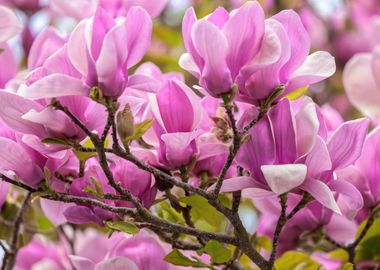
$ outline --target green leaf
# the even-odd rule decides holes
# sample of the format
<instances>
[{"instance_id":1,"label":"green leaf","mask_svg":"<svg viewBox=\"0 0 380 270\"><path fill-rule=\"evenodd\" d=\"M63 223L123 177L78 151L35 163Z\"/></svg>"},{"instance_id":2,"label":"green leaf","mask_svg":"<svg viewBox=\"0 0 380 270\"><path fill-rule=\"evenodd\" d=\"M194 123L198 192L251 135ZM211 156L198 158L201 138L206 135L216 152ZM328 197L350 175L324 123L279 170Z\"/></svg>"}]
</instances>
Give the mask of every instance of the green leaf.
<instances>
[{"instance_id":1,"label":"green leaf","mask_svg":"<svg viewBox=\"0 0 380 270\"><path fill-rule=\"evenodd\" d=\"M179 198L180 202L182 202L192 207L192 211L193 211L201 218L205 220L208 224L217 228L218 228L223 225L224 221L224 216L208 203L207 199L204 198L198 195L193 195L191 196Z\"/></svg>"},{"instance_id":2,"label":"green leaf","mask_svg":"<svg viewBox=\"0 0 380 270\"><path fill-rule=\"evenodd\" d=\"M41 140L43 142L41 143L50 144L61 145L65 146L70 147L72 146L72 142L70 140L59 138L45 138Z\"/></svg>"},{"instance_id":3,"label":"green leaf","mask_svg":"<svg viewBox=\"0 0 380 270\"><path fill-rule=\"evenodd\" d=\"M135 125L135 131L134 135L127 137L122 141L127 142L141 138L149 129L153 124L153 119L147 119L142 122Z\"/></svg>"},{"instance_id":4,"label":"green leaf","mask_svg":"<svg viewBox=\"0 0 380 270\"><path fill-rule=\"evenodd\" d=\"M73 150L73 151L80 162L81 162L85 163L88 159L92 157L97 156L97 153L95 152L85 152ZM95 149L95 148L91 140L87 140L82 146L86 148L91 148Z\"/></svg>"},{"instance_id":5,"label":"green leaf","mask_svg":"<svg viewBox=\"0 0 380 270\"><path fill-rule=\"evenodd\" d=\"M367 232L362 241L362 242L374 236L380 235L380 218L379 218L377 219L376 219L370 228ZM365 219L360 225L356 235L356 238L360 235L364 228L367 221Z\"/></svg>"},{"instance_id":6,"label":"green leaf","mask_svg":"<svg viewBox=\"0 0 380 270\"><path fill-rule=\"evenodd\" d=\"M338 269L341 270L353 270L354 269L353 264L349 263L346 263L345 265Z\"/></svg>"},{"instance_id":7,"label":"green leaf","mask_svg":"<svg viewBox=\"0 0 380 270\"><path fill-rule=\"evenodd\" d=\"M101 184L98 180L93 177L90 176L90 179L95 188L97 194L103 195L104 193L103 188Z\"/></svg>"},{"instance_id":8,"label":"green leaf","mask_svg":"<svg viewBox=\"0 0 380 270\"><path fill-rule=\"evenodd\" d=\"M203 251L210 255L212 262L215 263L219 264L227 262L230 259L231 255L231 251L224 246L224 245L217 241L213 240L212 240L208 242L207 243L203 249Z\"/></svg>"},{"instance_id":9,"label":"green leaf","mask_svg":"<svg viewBox=\"0 0 380 270\"><path fill-rule=\"evenodd\" d=\"M128 222L120 221L113 222L109 221L105 222L106 226L112 230L117 231L124 232L128 234L137 235L135 234L139 233L139 228L137 227L133 224Z\"/></svg>"},{"instance_id":10,"label":"green leaf","mask_svg":"<svg viewBox=\"0 0 380 270\"><path fill-rule=\"evenodd\" d=\"M302 87L297 89L293 91L284 97L291 100L295 100L305 95L309 88L308 84L307 86Z\"/></svg>"},{"instance_id":11,"label":"green leaf","mask_svg":"<svg viewBox=\"0 0 380 270\"><path fill-rule=\"evenodd\" d=\"M160 206L159 210L158 212L159 216L163 218L168 221L174 222L182 224L185 224L185 222L182 216L178 212L173 209L167 201L163 201L159 204Z\"/></svg>"},{"instance_id":12,"label":"green leaf","mask_svg":"<svg viewBox=\"0 0 380 270\"><path fill-rule=\"evenodd\" d=\"M379 263L380 263L380 235L376 235L376 236L371 237L361 242L358 248L355 259L359 261L368 260L373 260Z\"/></svg>"},{"instance_id":13,"label":"green leaf","mask_svg":"<svg viewBox=\"0 0 380 270\"><path fill-rule=\"evenodd\" d=\"M193 267L197 268L210 267L210 266L196 258L191 259L187 257L178 250L177 249L173 249L170 253L165 256L164 259L165 261L170 263L174 265L181 266Z\"/></svg>"},{"instance_id":14,"label":"green leaf","mask_svg":"<svg viewBox=\"0 0 380 270\"><path fill-rule=\"evenodd\" d=\"M285 270L294 269L313 270L317 270L320 266L320 264L319 264L313 260L306 254L301 252L291 251L283 254L280 258L276 260L275 265L276 270Z\"/></svg>"},{"instance_id":15,"label":"green leaf","mask_svg":"<svg viewBox=\"0 0 380 270\"><path fill-rule=\"evenodd\" d=\"M255 243L255 248L260 251L262 249L266 250L266 251L270 252L272 248L272 241L266 236L262 236L258 237Z\"/></svg>"}]
</instances>

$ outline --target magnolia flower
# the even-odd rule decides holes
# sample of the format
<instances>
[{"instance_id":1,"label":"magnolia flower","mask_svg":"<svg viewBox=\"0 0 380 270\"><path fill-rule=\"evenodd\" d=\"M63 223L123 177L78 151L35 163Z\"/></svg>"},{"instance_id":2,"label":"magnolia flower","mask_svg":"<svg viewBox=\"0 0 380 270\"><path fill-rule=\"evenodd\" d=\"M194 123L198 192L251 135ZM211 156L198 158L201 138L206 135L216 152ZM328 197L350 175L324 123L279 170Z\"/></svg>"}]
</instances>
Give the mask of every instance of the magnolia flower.
<instances>
[{"instance_id":1,"label":"magnolia flower","mask_svg":"<svg viewBox=\"0 0 380 270\"><path fill-rule=\"evenodd\" d=\"M380 47L378 47L371 53L363 53L355 55L347 64L344 69L343 76L343 82L348 98L354 106L366 116L376 119L380 119L380 82L377 75L380 74Z\"/></svg>"},{"instance_id":2,"label":"magnolia flower","mask_svg":"<svg viewBox=\"0 0 380 270\"><path fill-rule=\"evenodd\" d=\"M285 94L304 86L318 82L332 75L335 71L335 64L332 56L326 52L316 52L309 56L310 44L310 39L297 14L290 10L283 11L268 19L264 20L264 13L261 7L257 2L249 1L234 12L230 13L220 7L208 16L200 20L197 19L192 8L187 11L184 18L182 27L184 42L188 53L183 55L180 60L180 65L200 80L200 84L210 95L217 97L223 94L230 93L234 84L238 86L239 97L242 101L256 104L261 100L266 98L277 88L281 85L285 85Z\"/></svg>"},{"instance_id":3,"label":"magnolia flower","mask_svg":"<svg viewBox=\"0 0 380 270\"><path fill-rule=\"evenodd\" d=\"M357 189L350 183L333 177L333 171L345 168L352 164L359 158L368 127L368 119L361 119L344 123L328 136L322 115L318 111L314 103L306 97L300 107L296 102L292 107L288 100L284 100L270 110L269 115L257 123L249 132L250 140L242 146L236 157L236 163L250 172L250 176L243 176L225 180L221 191L229 192L244 189L252 197L264 197L278 195L300 189L308 192L321 204L337 213L342 213L332 191L338 192L348 205L351 212L346 214L352 215L362 208L363 200Z\"/></svg>"},{"instance_id":4,"label":"magnolia flower","mask_svg":"<svg viewBox=\"0 0 380 270\"><path fill-rule=\"evenodd\" d=\"M131 86L134 80L128 76L128 69L135 65L141 60L149 46L152 24L150 17L144 10L138 7L134 7L129 12L126 18L122 17L115 20L100 7L94 17L82 20L71 34L66 45L57 51L44 62L41 67L33 71L29 76L28 85L20 88L19 93L26 97L36 99L57 97L73 95L89 96L91 89L95 87L101 91L104 96L116 98L121 95L126 87Z\"/></svg>"},{"instance_id":5,"label":"magnolia flower","mask_svg":"<svg viewBox=\"0 0 380 270\"><path fill-rule=\"evenodd\" d=\"M377 154L380 146L380 127L377 127L368 135L365 141L362 154L359 159L355 162L354 166L350 166L350 167L338 172L339 178L346 179L356 186L361 193L364 199L365 207L370 208L376 206L380 201L379 172L378 174L379 158Z\"/></svg>"},{"instance_id":6,"label":"magnolia flower","mask_svg":"<svg viewBox=\"0 0 380 270\"><path fill-rule=\"evenodd\" d=\"M201 120L202 112L199 98L183 83L175 79L168 81L156 95L149 95L151 109L155 120L153 128L159 140L159 161L169 168L178 168L183 165L187 165L197 152L195 140L201 132L197 128Z\"/></svg>"},{"instance_id":7,"label":"magnolia flower","mask_svg":"<svg viewBox=\"0 0 380 270\"><path fill-rule=\"evenodd\" d=\"M23 247L18 251L17 256L16 263L14 269L17 270L28 270L32 269L49 270L60 270L71 269L70 263L63 245L59 245L62 243L53 243L41 238L35 237L30 243Z\"/></svg>"}]
</instances>

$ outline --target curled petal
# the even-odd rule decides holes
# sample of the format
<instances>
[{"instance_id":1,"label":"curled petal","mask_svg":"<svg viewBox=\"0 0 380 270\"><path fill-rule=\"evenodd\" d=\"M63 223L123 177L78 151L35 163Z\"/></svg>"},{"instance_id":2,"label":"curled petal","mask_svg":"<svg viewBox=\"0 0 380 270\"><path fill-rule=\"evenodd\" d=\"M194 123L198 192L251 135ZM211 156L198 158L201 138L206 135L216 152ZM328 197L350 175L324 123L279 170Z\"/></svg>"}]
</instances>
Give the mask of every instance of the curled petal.
<instances>
[{"instance_id":1,"label":"curled petal","mask_svg":"<svg viewBox=\"0 0 380 270\"><path fill-rule=\"evenodd\" d=\"M20 33L23 27L21 22L16 15L12 10L4 6L0 6L0 43L5 41L19 33Z\"/></svg>"},{"instance_id":2,"label":"curled petal","mask_svg":"<svg viewBox=\"0 0 380 270\"><path fill-rule=\"evenodd\" d=\"M297 187L303 183L305 179L307 171L307 167L303 164L285 164L283 165L265 165L261 166L261 170L263 173L264 177L272 191L279 195L287 192Z\"/></svg>"}]
</instances>

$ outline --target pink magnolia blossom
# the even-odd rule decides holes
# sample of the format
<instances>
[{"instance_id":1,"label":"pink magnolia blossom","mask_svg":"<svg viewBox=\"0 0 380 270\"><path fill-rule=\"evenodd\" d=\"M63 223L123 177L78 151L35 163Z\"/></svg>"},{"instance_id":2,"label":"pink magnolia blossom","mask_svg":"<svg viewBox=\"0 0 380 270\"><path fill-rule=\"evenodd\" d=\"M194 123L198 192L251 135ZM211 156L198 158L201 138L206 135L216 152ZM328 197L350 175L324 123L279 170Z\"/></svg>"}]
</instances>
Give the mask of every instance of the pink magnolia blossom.
<instances>
[{"instance_id":1,"label":"pink magnolia blossom","mask_svg":"<svg viewBox=\"0 0 380 270\"><path fill-rule=\"evenodd\" d=\"M34 239L29 244L22 248L18 251L17 258L14 270L30 270L34 269L47 270L60 270L71 269L71 268L67 254L63 246L62 246L57 243L53 243L38 237L34 237Z\"/></svg>"},{"instance_id":2,"label":"pink magnolia blossom","mask_svg":"<svg viewBox=\"0 0 380 270\"><path fill-rule=\"evenodd\" d=\"M298 15L294 12L289 10L281 12L266 20L262 9L256 1L249 1L237 10L229 14L225 9L219 8L205 18L198 20L191 8L185 14L182 27L184 42L188 53L183 55L180 60L180 65L200 80L200 84L210 95L217 97L225 93L230 93L234 83L238 88L238 96L242 101L256 104L261 100L266 98L277 88L281 85L285 85L285 94L304 86L316 83L332 75L335 71L335 64L332 56L326 52L316 52L308 56L310 48L310 39Z\"/></svg>"},{"instance_id":3,"label":"pink magnolia blossom","mask_svg":"<svg viewBox=\"0 0 380 270\"><path fill-rule=\"evenodd\" d=\"M67 43L60 49L46 60L41 67L36 69L30 74L27 86L20 89L20 93L26 97L35 99L73 95L89 96L92 87L99 87L105 97L119 97L126 87L130 86L128 73L128 69L139 62L150 45L150 39L152 24L150 17L142 8L134 7L129 12L127 16L115 20L100 7L94 17L82 20L71 34Z\"/></svg>"},{"instance_id":4,"label":"pink magnolia blossom","mask_svg":"<svg viewBox=\"0 0 380 270\"><path fill-rule=\"evenodd\" d=\"M167 82L156 95L149 95L151 109L154 116L154 129L159 141L159 161L169 168L178 168L183 165L187 165L196 154L197 150L195 140L199 136L200 132L198 128L202 116L200 99L183 83L175 79Z\"/></svg>"},{"instance_id":5,"label":"pink magnolia blossom","mask_svg":"<svg viewBox=\"0 0 380 270\"><path fill-rule=\"evenodd\" d=\"M368 135L365 141L362 154L359 159L355 163L355 165L338 172L339 177L346 179L356 186L361 193L364 199L365 207L370 208L376 206L380 201L380 192L379 181L378 168L379 164L378 157L377 153L380 146L380 127L377 127Z\"/></svg>"},{"instance_id":6,"label":"pink magnolia blossom","mask_svg":"<svg viewBox=\"0 0 380 270\"><path fill-rule=\"evenodd\" d=\"M379 103L380 105L380 82L378 78L378 75L380 71L380 47L378 47L371 53L363 53L355 55L346 65L343 74L343 81L346 92L349 99L354 106L366 116L379 120L380 116Z\"/></svg>"},{"instance_id":7,"label":"pink magnolia blossom","mask_svg":"<svg viewBox=\"0 0 380 270\"><path fill-rule=\"evenodd\" d=\"M312 101L305 98L302 104L293 103L292 109L289 100L284 100L270 110L269 115L255 125L249 132L251 139L243 145L237 155L236 162L250 172L250 176L244 176L225 180L222 190L229 192L244 189L249 196L258 197L264 197L282 194L299 188L309 193L321 204L337 213L341 213L341 209L338 205L333 192L337 192L349 206L350 211L347 215L353 216L363 205L363 200L358 190L350 183L333 177L333 172L353 164L360 156L368 125L368 120L362 119L343 123L333 132L328 135L322 116Z\"/></svg>"}]
</instances>

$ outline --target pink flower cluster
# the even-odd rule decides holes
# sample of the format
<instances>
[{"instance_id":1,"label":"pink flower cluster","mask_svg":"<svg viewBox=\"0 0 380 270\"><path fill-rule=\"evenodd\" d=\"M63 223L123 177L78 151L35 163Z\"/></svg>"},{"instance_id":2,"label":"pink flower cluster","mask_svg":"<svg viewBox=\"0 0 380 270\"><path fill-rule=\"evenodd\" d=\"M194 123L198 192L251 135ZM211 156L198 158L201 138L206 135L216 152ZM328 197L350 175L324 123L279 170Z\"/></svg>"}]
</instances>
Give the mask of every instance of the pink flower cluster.
<instances>
[{"instance_id":1,"label":"pink flower cluster","mask_svg":"<svg viewBox=\"0 0 380 270\"><path fill-rule=\"evenodd\" d=\"M294 99L290 94L329 78L335 73L335 60L327 51L317 51L310 54L310 38L298 14L291 10L282 11L267 19L259 2L249 1L231 13L221 7L205 17L198 19L193 8L188 9L183 17L182 34L186 51L179 60L180 66L194 76L198 84L191 89L181 73L164 73L154 63L142 61L150 48L152 32L152 19L162 11L168 1L68 1L52 0L50 4L53 12L75 18L79 21L69 36L61 36L50 26L36 36L27 56L27 67L20 72L7 40L21 32L23 26L10 7L0 6L0 171L2 175L35 189L43 190L47 185L51 192L94 200L112 207L135 209L137 205L120 190L127 190L145 209L155 210L155 200L173 187L152 173L154 169L206 193L220 188L223 194L242 191L242 196L252 201L261 213L257 234L273 237L281 209L278 198L286 195L288 199L287 214L291 212L307 193L309 198L304 207L284 227L279 242L279 254L297 248L297 240L304 231L312 231L323 225L329 236L339 242L348 244L354 240L358 226L380 202L379 166L380 129L376 128L368 134L370 120L365 118L344 122L334 110L319 106L309 97ZM37 238L19 251L15 269L68 269L72 267L78 270L129 269L133 270L176 269L163 260L169 248L145 231L136 236L114 235L110 238L87 231L77 238L79 248L72 253L65 238L56 246ZM379 48L372 53L356 55L348 64L343 75L346 90L352 103L368 117L380 119ZM95 223L100 226L123 219L122 215L90 203L41 200L42 211L55 225ZM0 206L4 204L8 195L9 183L0 182ZM101 141L102 146L94 145L94 136ZM119 153L128 153L128 159ZM99 146L104 153L99 155Z\"/></svg>"}]
</instances>

